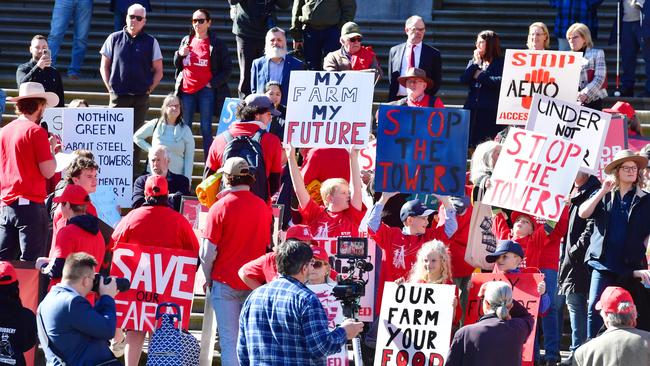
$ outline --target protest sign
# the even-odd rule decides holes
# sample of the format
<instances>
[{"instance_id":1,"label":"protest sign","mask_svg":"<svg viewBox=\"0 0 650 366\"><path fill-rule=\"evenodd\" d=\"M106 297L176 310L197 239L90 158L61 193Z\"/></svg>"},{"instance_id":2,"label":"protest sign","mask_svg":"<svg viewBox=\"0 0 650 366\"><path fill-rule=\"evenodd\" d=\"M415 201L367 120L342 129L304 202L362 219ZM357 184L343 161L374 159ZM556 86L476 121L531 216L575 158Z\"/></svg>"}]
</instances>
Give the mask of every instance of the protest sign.
<instances>
[{"instance_id":1,"label":"protest sign","mask_svg":"<svg viewBox=\"0 0 650 366\"><path fill-rule=\"evenodd\" d=\"M206 224L206 221L209 210L210 209L200 203L197 197L191 196L182 196L181 198L180 213L188 220L199 243L204 239L202 234ZM205 291L203 289L203 285L207 282L203 271L198 271L195 276L194 293L197 294L205 295Z\"/></svg>"},{"instance_id":2,"label":"protest sign","mask_svg":"<svg viewBox=\"0 0 650 366\"><path fill-rule=\"evenodd\" d=\"M379 118L375 182L374 189L378 192L427 193L462 196L464 192L469 128L469 110L446 108L442 109L381 105L378 112Z\"/></svg>"},{"instance_id":3,"label":"protest sign","mask_svg":"<svg viewBox=\"0 0 650 366\"><path fill-rule=\"evenodd\" d=\"M179 305L181 309L183 329L188 329L193 297L193 289L197 267L196 253L188 250L118 243L113 253L111 276L127 278L132 284L128 291L118 293L115 298L118 327L124 329L150 331L155 330L155 315L158 303L173 302Z\"/></svg>"},{"instance_id":4,"label":"protest sign","mask_svg":"<svg viewBox=\"0 0 650 366\"><path fill-rule=\"evenodd\" d=\"M582 55L576 52L520 50L507 49L506 52L500 90L497 118L497 124L510 125L524 125L528 119L528 115L532 100L534 94L540 94L568 102L576 102L578 86L582 64Z\"/></svg>"},{"instance_id":5,"label":"protest sign","mask_svg":"<svg viewBox=\"0 0 650 366\"><path fill-rule=\"evenodd\" d=\"M479 289L483 283L491 281L502 281L508 283L512 286L513 294L513 300L519 302L535 319L533 330L529 336L523 348L522 361L532 361L534 340L540 301L540 296L536 286L544 279L544 275L540 273L473 273L471 279L471 288L469 291L468 300L465 317L465 325L476 323L480 317L484 315L482 307L482 300L478 295Z\"/></svg>"},{"instance_id":6,"label":"protest sign","mask_svg":"<svg viewBox=\"0 0 650 366\"><path fill-rule=\"evenodd\" d=\"M640 135L637 135L633 136L628 136L628 140L627 141L628 143L627 148L635 152L637 152L641 151L644 147L646 145L650 143L650 137Z\"/></svg>"},{"instance_id":7,"label":"protest sign","mask_svg":"<svg viewBox=\"0 0 650 366\"><path fill-rule=\"evenodd\" d=\"M61 136L63 131L63 112L66 108L55 107L53 108L46 108L41 119L41 122L45 122L48 127L48 132Z\"/></svg>"},{"instance_id":8,"label":"protest sign","mask_svg":"<svg viewBox=\"0 0 650 366\"><path fill-rule=\"evenodd\" d=\"M345 147L354 146L363 147L367 145L371 126L372 103L374 94L374 73L354 71L345 72L293 71L289 85L285 135L283 141L291 143L294 147Z\"/></svg>"},{"instance_id":9,"label":"protest sign","mask_svg":"<svg viewBox=\"0 0 650 366\"><path fill-rule=\"evenodd\" d=\"M369 142L367 147L359 151L359 156L358 160L360 169L360 171L375 171L376 151L377 145L377 141L376 139Z\"/></svg>"},{"instance_id":10,"label":"protest sign","mask_svg":"<svg viewBox=\"0 0 650 366\"><path fill-rule=\"evenodd\" d=\"M405 283L398 285L393 282L385 282L377 336L374 366L413 365L443 366L450 347L452 321L454 317L454 310L455 286L451 285Z\"/></svg>"},{"instance_id":11,"label":"protest sign","mask_svg":"<svg viewBox=\"0 0 650 366\"><path fill-rule=\"evenodd\" d=\"M95 192L91 193L90 194L91 201L97 210L98 218L113 228L115 228L121 219L121 215L117 203L117 197L110 186L100 186L98 185Z\"/></svg>"},{"instance_id":12,"label":"protest sign","mask_svg":"<svg viewBox=\"0 0 650 366\"><path fill-rule=\"evenodd\" d=\"M606 177L603 171L606 165L610 163L617 152L626 148L627 144L627 128L625 120L622 118L612 118L610 122L607 134L601 155L600 163L597 171L595 175L602 181Z\"/></svg>"},{"instance_id":13,"label":"protest sign","mask_svg":"<svg viewBox=\"0 0 650 366\"><path fill-rule=\"evenodd\" d=\"M123 208L131 206L133 174L133 108L64 108L63 113L63 123L62 140L64 152L70 153L79 149L89 150L94 154L95 160L100 168L98 172L98 186L109 186L117 197L117 203Z\"/></svg>"},{"instance_id":14,"label":"protest sign","mask_svg":"<svg viewBox=\"0 0 650 366\"><path fill-rule=\"evenodd\" d=\"M585 151L577 144L562 138L516 128L511 128L509 132L492 175L489 186L483 198L483 203L498 207L504 208L526 213L555 221L559 219L581 163Z\"/></svg>"},{"instance_id":15,"label":"protest sign","mask_svg":"<svg viewBox=\"0 0 650 366\"><path fill-rule=\"evenodd\" d=\"M217 134L218 135L223 132L226 131L232 122L236 121L236 110L238 105L242 100L238 98L233 98L227 97L224 101L218 123Z\"/></svg>"},{"instance_id":16,"label":"protest sign","mask_svg":"<svg viewBox=\"0 0 650 366\"><path fill-rule=\"evenodd\" d=\"M332 291L334 285L330 284L308 284L307 287L314 292L324 308L328 321L328 327L330 331L334 330L339 325L343 322L344 318L342 307L340 301L335 298ZM327 366L348 366L349 364L347 349L347 345L343 345L337 353L327 356Z\"/></svg>"},{"instance_id":17,"label":"protest sign","mask_svg":"<svg viewBox=\"0 0 650 366\"><path fill-rule=\"evenodd\" d=\"M611 118L611 114L576 105L575 102L570 103L538 94L534 94L526 129L531 131L543 133L552 136L562 137L579 145L584 151L582 162L579 170L592 175L597 172L603 147Z\"/></svg>"}]
</instances>

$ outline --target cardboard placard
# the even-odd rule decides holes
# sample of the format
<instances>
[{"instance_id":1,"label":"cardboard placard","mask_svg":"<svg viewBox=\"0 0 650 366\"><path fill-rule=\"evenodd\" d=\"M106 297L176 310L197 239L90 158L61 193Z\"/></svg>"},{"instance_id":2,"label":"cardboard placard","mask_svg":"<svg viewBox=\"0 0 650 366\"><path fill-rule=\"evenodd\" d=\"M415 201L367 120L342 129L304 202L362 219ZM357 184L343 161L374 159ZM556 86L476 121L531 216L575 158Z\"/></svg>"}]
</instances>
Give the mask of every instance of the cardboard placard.
<instances>
[{"instance_id":1,"label":"cardboard placard","mask_svg":"<svg viewBox=\"0 0 650 366\"><path fill-rule=\"evenodd\" d=\"M133 175L133 108L63 108L63 121L62 140L64 152L70 153L79 149L89 150L94 154L95 160L100 168L98 172L98 186L109 186L116 196L117 202L122 208L131 207Z\"/></svg>"},{"instance_id":2,"label":"cardboard placard","mask_svg":"<svg viewBox=\"0 0 650 366\"><path fill-rule=\"evenodd\" d=\"M292 71L288 93L285 135L283 141L290 143L296 147L348 147L353 146L364 147L368 144L372 118L372 104L374 93L374 73L354 71L342 72L302 71Z\"/></svg>"},{"instance_id":3,"label":"cardboard placard","mask_svg":"<svg viewBox=\"0 0 650 366\"><path fill-rule=\"evenodd\" d=\"M584 153L582 148L576 143L557 137L511 127L502 149L482 202L489 205L513 210L555 221L559 219L572 186L579 169Z\"/></svg>"},{"instance_id":4,"label":"cardboard placard","mask_svg":"<svg viewBox=\"0 0 650 366\"><path fill-rule=\"evenodd\" d=\"M440 366L444 364L450 347L452 322L454 315L454 302L456 286L450 285L405 283L398 285L393 282L386 282L384 287L377 339L374 366L425 365Z\"/></svg>"},{"instance_id":5,"label":"cardboard placard","mask_svg":"<svg viewBox=\"0 0 650 366\"><path fill-rule=\"evenodd\" d=\"M532 361L533 357L533 348L537 325L537 319L539 311L540 297L537 287L538 283L544 280L544 275L540 273L518 273L514 274L510 273L473 273L471 277L471 282L472 286L469 292L465 318L465 325L476 323L481 316L483 316L482 301L478 296L478 291L483 283L491 281L503 281L511 284L513 291L513 299L525 307L535 320L532 331L523 347L522 361Z\"/></svg>"},{"instance_id":6,"label":"cardboard placard","mask_svg":"<svg viewBox=\"0 0 650 366\"><path fill-rule=\"evenodd\" d=\"M220 116L218 122L218 126L216 136L225 131L226 131L232 122L236 121L236 110L238 105L242 100L238 98L227 97L224 101Z\"/></svg>"},{"instance_id":7,"label":"cardboard placard","mask_svg":"<svg viewBox=\"0 0 650 366\"><path fill-rule=\"evenodd\" d=\"M179 305L181 309L182 327L188 330L193 296L193 290L197 268L196 253L190 250L163 248L159 247L118 243L113 253L111 276L127 278L132 283L129 291L119 293L115 298L118 328L133 330L151 331L155 329L155 315L158 303L173 302Z\"/></svg>"},{"instance_id":8,"label":"cardboard placard","mask_svg":"<svg viewBox=\"0 0 650 366\"><path fill-rule=\"evenodd\" d=\"M610 122L606 138L602 150L600 162L598 169L595 175L602 181L605 178L604 169L613 159L614 155L619 151L625 149L627 145L627 126L625 120L621 118L612 118Z\"/></svg>"},{"instance_id":9,"label":"cardboard placard","mask_svg":"<svg viewBox=\"0 0 650 366\"><path fill-rule=\"evenodd\" d=\"M508 49L506 51L500 91L497 118L497 124L508 125L524 125L528 119L528 115L534 93L541 94L568 102L576 102L583 56L578 52L518 50Z\"/></svg>"},{"instance_id":10,"label":"cardboard placard","mask_svg":"<svg viewBox=\"0 0 650 366\"><path fill-rule=\"evenodd\" d=\"M470 114L468 110L447 108L442 109L381 105L378 112L379 118L375 183L375 192L430 193L461 196L464 194Z\"/></svg>"},{"instance_id":11,"label":"cardboard placard","mask_svg":"<svg viewBox=\"0 0 650 366\"><path fill-rule=\"evenodd\" d=\"M369 142L367 147L359 151L359 156L358 160L360 169L360 171L375 171L376 153L377 143L376 139Z\"/></svg>"},{"instance_id":12,"label":"cardboard placard","mask_svg":"<svg viewBox=\"0 0 650 366\"><path fill-rule=\"evenodd\" d=\"M342 307L339 300L336 299L332 293L333 284L308 284L307 287L314 292L321 303L326 313L329 322L328 327L330 331L334 330L336 326L342 323L345 317L344 318ZM348 366L349 364L347 349L347 345L343 345L340 351L335 354L327 356L327 366Z\"/></svg>"},{"instance_id":13,"label":"cardboard placard","mask_svg":"<svg viewBox=\"0 0 650 366\"><path fill-rule=\"evenodd\" d=\"M538 94L534 94L526 129L531 131L543 133L548 135L562 137L579 145L585 150L580 170L589 174L596 174L598 170L603 147L609 128L611 114L602 112Z\"/></svg>"}]
</instances>

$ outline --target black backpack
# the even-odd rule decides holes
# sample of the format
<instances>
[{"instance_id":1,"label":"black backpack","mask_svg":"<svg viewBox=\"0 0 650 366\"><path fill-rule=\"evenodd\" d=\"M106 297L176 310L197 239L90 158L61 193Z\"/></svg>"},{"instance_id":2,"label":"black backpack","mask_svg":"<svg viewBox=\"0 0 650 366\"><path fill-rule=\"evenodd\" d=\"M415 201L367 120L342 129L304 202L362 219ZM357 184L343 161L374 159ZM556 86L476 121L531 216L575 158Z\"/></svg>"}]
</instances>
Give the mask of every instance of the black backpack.
<instances>
[{"instance_id":1,"label":"black backpack","mask_svg":"<svg viewBox=\"0 0 650 366\"><path fill-rule=\"evenodd\" d=\"M226 144L222 159L222 167L228 158L235 157L240 157L247 161L249 165L252 174L255 178L255 182L251 187L251 191L267 203L269 197L268 184L268 178L266 175L266 169L261 142L262 136L267 132L263 129L259 129L252 137L248 136L239 136L235 137L228 131L223 132Z\"/></svg>"}]
</instances>

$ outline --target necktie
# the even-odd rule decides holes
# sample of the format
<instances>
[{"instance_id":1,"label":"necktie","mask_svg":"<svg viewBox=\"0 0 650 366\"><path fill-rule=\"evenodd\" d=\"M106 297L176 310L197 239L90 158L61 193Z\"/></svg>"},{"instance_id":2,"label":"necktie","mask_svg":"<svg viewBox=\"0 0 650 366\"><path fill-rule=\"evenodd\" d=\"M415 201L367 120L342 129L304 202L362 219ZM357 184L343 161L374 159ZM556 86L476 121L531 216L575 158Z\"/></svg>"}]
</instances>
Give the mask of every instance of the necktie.
<instances>
[{"instance_id":1,"label":"necktie","mask_svg":"<svg viewBox=\"0 0 650 366\"><path fill-rule=\"evenodd\" d=\"M410 46L410 56L408 60L408 68L414 68L415 66L415 53L414 48L415 50L415 45L413 44L411 45Z\"/></svg>"}]
</instances>

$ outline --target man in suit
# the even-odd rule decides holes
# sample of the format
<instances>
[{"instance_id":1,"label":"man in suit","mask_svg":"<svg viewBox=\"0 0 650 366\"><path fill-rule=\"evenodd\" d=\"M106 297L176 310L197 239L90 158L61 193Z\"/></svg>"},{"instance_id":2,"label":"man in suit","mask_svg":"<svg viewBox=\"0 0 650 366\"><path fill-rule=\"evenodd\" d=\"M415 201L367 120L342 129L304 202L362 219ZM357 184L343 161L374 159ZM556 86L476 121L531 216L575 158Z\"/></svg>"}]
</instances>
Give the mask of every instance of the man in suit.
<instances>
[{"instance_id":1,"label":"man in suit","mask_svg":"<svg viewBox=\"0 0 650 366\"><path fill-rule=\"evenodd\" d=\"M389 61L388 70L390 76L389 93L389 101L393 101L405 97L407 94L406 88L400 85L398 79L400 76L404 76L409 68L418 68L425 71L427 77L433 81L433 86L426 90L427 95L435 96L441 85L441 72L442 64L440 51L435 48L423 43L423 39L426 31L424 20L419 16L415 15L407 19L405 25L405 32L407 36L407 41L398 45L392 47L389 54Z\"/></svg>"},{"instance_id":2,"label":"man in suit","mask_svg":"<svg viewBox=\"0 0 650 366\"><path fill-rule=\"evenodd\" d=\"M273 27L266 33L264 55L254 60L251 69L251 94L261 94L265 92L265 86L268 81L276 81L280 83L282 93L281 104L286 106L290 74L294 70L303 70L304 66L303 62L292 56L287 54L286 38L285 31L278 27Z\"/></svg>"},{"instance_id":3,"label":"man in suit","mask_svg":"<svg viewBox=\"0 0 650 366\"><path fill-rule=\"evenodd\" d=\"M38 308L38 316L37 323L40 342L43 346L48 365L55 364L57 360L69 365L94 365L113 360L114 357L108 346L108 341L114 336L116 327L116 310L114 298L117 293L116 281L112 279L107 285L101 280L99 287L99 298L93 307L86 298L93 287L93 282L95 275L94 269L98 262L90 254L79 252L68 256L64 264L62 282L52 288Z\"/></svg>"}]
</instances>

